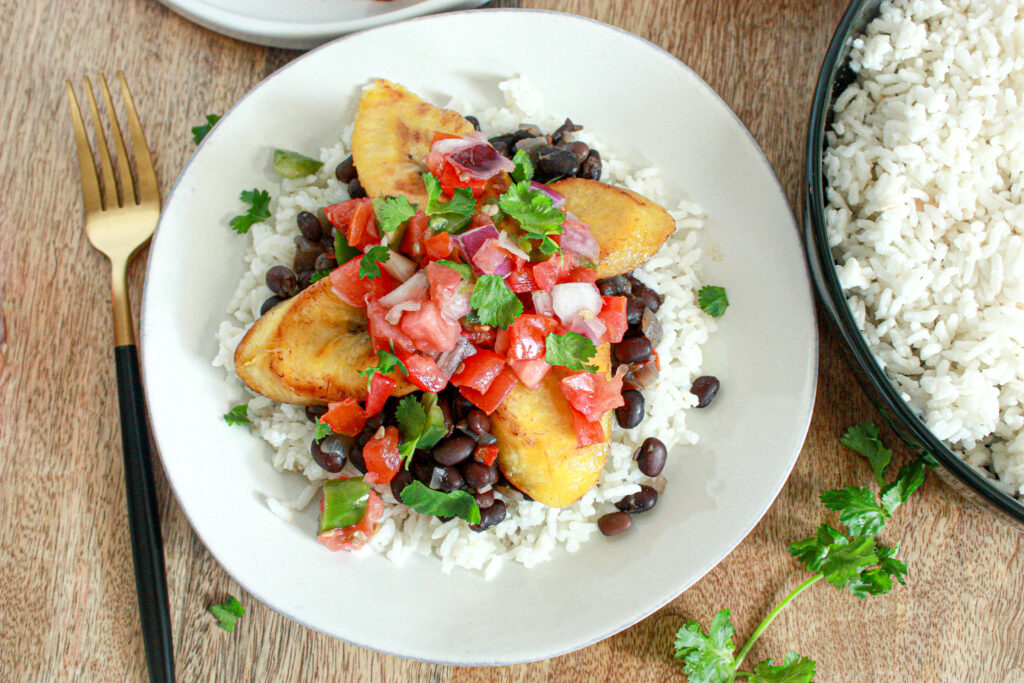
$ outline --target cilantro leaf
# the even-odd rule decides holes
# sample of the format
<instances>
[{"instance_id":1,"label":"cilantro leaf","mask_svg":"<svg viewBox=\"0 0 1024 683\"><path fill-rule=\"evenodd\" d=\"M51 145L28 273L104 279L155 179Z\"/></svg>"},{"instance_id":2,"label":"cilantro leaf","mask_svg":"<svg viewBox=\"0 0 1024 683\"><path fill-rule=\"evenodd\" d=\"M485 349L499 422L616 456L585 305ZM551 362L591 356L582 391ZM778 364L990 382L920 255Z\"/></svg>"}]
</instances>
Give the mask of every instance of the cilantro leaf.
<instances>
[{"instance_id":1,"label":"cilantro leaf","mask_svg":"<svg viewBox=\"0 0 1024 683\"><path fill-rule=\"evenodd\" d=\"M320 420L320 418L317 418L314 439L318 443L328 436L332 434L333 432L330 426Z\"/></svg>"},{"instance_id":2,"label":"cilantro leaf","mask_svg":"<svg viewBox=\"0 0 1024 683\"><path fill-rule=\"evenodd\" d=\"M512 160L515 166L514 170L512 171L511 176L514 182L531 181L534 175L534 168L528 153L521 149L516 151Z\"/></svg>"},{"instance_id":3,"label":"cilantro leaf","mask_svg":"<svg viewBox=\"0 0 1024 683\"><path fill-rule=\"evenodd\" d=\"M551 235L561 234L565 215L562 211L555 207L551 198L539 190L531 189L529 181L524 180L512 185L499 199L500 209L519 222L525 234L521 237L520 241L535 239L541 240L540 249L544 254L550 254L556 251L561 252L560 247L551 239Z\"/></svg>"},{"instance_id":4,"label":"cilantro leaf","mask_svg":"<svg viewBox=\"0 0 1024 683\"><path fill-rule=\"evenodd\" d=\"M402 502L422 514L446 517L458 517L472 524L479 524L481 519L479 508L473 496L465 491L457 490L447 493L431 489L419 481L414 481L401 491Z\"/></svg>"},{"instance_id":5,"label":"cilantro leaf","mask_svg":"<svg viewBox=\"0 0 1024 683\"><path fill-rule=\"evenodd\" d=\"M701 309L711 316L716 318L722 316L729 304L725 288L717 286L707 285L698 290L698 302Z\"/></svg>"},{"instance_id":6,"label":"cilantro leaf","mask_svg":"<svg viewBox=\"0 0 1024 683\"><path fill-rule=\"evenodd\" d=\"M874 493L867 488L847 486L841 489L829 490L821 494L820 499L826 508L840 512L839 518L849 529L852 534L873 536L879 533L883 527L890 513L877 502Z\"/></svg>"},{"instance_id":7,"label":"cilantro leaf","mask_svg":"<svg viewBox=\"0 0 1024 683\"><path fill-rule=\"evenodd\" d=\"M245 614L244 608L238 600L233 596L229 595L223 603L210 605L208 609L219 621L219 626L225 631L231 633L235 631L237 620Z\"/></svg>"},{"instance_id":8,"label":"cilantro leaf","mask_svg":"<svg viewBox=\"0 0 1024 683\"><path fill-rule=\"evenodd\" d=\"M435 446L447 433L444 424L444 415L437 403L437 395L426 391L419 400L411 395L404 397L397 406L396 415L402 437L402 442L399 447L399 454L408 462L418 448L426 449Z\"/></svg>"},{"instance_id":9,"label":"cilantro leaf","mask_svg":"<svg viewBox=\"0 0 1024 683\"><path fill-rule=\"evenodd\" d=\"M448 260L437 260L435 264L456 270L462 277L464 279L468 281L472 278L473 271L471 266L467 264L459 263Z\"/></svg>"},{"instance_id":10,"label":"cilantro leaf","mask_svg":"<svg viewBox=\"0 0 1024 683\"><path fill-rule=\"evenodd\" d=\"M370 248L366 251L361 260L358 274L359 278L375 279L381 276L379 264L387 262L390 258L390 253L387 247L378 245Z\"/></svg>"},{"instance_id":11,"label":"cilantro leaf","mask_svg":"<svg viewBox=\"0 0 1024 683\"><path fill-rule=\"evenodd\" d=\"M675 646L676 650L675 657L685 661L684 670L692 683L725 683L735 671L735 646L732 640L735 630L730 620L730 610L721 610L714 616L706 634L698 622L692 621L683 625L676 634Z\"/></svg>"},{"instance_id":12,"label":"cilantro leaf","mask_svg":"<svg viewBox=\"0 0 1024 683\"><path fill-rule=\"evenodd\" d=\"M272 167L280 176L290 179L301 178L315 173L322 167L323 163L294 151L275 149L273 155Z\"/></svg>"},{"instance_id":13,"label":"cilantro leaf","mask_svg":"<svg viewBox=\"0 0 1024 683\"><path fill-rule=\"evenodd\" d=\"M246 233L253 224L265 221L271 216L269 208L270 196L267 190L254 189L242 191L240 197L242 202L250 204L249 208L245 214L236 216L229 223L230 227L237 233L242 234Z\"/></svg>"},{"instance_id":14,"label":"cilantro leaf","mask_svg":"<svg viewBox=\"0 0 1024 683\"><path fill-rule=\"evenodd\" d=\"M249 425L251 422L247 414L247 404L241 404L234 407L227 413L223 416L225 421L229 425Z\"/></svg>"},{"instance_id":15,"label":"cilantro leaf","mask_svg":"<svg viewBox=\"0 0 1024 683\"><path fill-rule=\"evenodd\" d=\"M310 284L314 283L330 275L331 269L325 269L318 271L314 272L310 277Z\"/></svg>"},{"instance_id":16,"label":"cilantro leaf","mask_svg":"<svg viewBox=\"0 0 1024 683\"><path fill-rule=\"evenodd\" d=\"M865 457L873 470L877 481L881 488L885 483L885 470L891 459L892 451L884 446L881 442L878 427L872 423L864 423L849 428L845 434L840 438L840 443Z\"/></svg>"},{"instance_id":17,"label":"cilantro leaf","mask_svg":"<svg viewBox=\"0 0 1024 683\"><path fill-rule=\"evenodd\" d=\"M497 275L483 275L477 281L470 299L470 305L476 312L482 324L497 326L502 329L507 329L517 317L522 314L523 306L516 294L509 288L501 277Z\"/></svg>"},{"instance_id":18,"label":"cilantro leaf","mask_svg":"<svg viewBox=\"0 0 1024 683\"><path fill-rule=\"evenodd\" d=\"M367 384L368 388L372 379L375 374L389 374L397 369L407 376L409 373L408 367L394 354L385 350L378 350L378 359L377 364L368 366L362 370L359 371L359 375L367 378Z\"/></svg>"},{"instance_id":19,"label":"cilantro leaf","mask_svg":"<svg viewBox=\"0 0 1024 683\"><path fill-rule=\"evenodd\" d=\"M442 193L440 181L433 175L425 172L422 176L428 195L428 202L424 212L428 217L437 214L457 214L463 216L472 216L476 207L476 200L469 188L454 188L452 198L444 203L439 200Z\"/></svg>"},{"instance_id":20,"label":"cilantro leaf","mask_svg":"<svg viewBox=\"0 0 1024 683\"><path fill-rule=\"evenodd\" d=\"M583 364L588 360L594 357L597 351L593 342L584 335L573 332L562 334L549 333L545 341L545 359L548 364L563 366L572 370L594 373L599 371L597 366Z\"/></svg>"},{"instance_id":21,"label":"cilantro leaf","mask_svg":"<svg viewBox=\"0 0 1024 683\"><path fill-rule=\"evenodd\" d=\"M373 199L372 204L374 209L377 225L380 229L387 233L393 232L413 217L416 211L416 205L412 204L405 196L399 195Z\"/></svg>"},{"instance_id":22,"label":"cilantro leaf","mask_svg":"<svg viewBox=\"0 0 1024 683\"><path fill-rule=\"evenodd\" d=\"M920 458L900 467L896 479L881 490L881 499L882 507L891 515L899 505L907 501L911 493L921 485L924 480L926 464Z\"/></svg>"},{"instance_id":23,"label":"cilantro leaf","mask_svg":"<svg viewBox=\"0 0 1024 683\"><path fill-rule=\"evenodd\" d=\"M197 146L201 142L221 117L217 114L209 114L205 116L206 123L198 126L192 127L191 130L194 142Z\"/></svg>"},{"instance_id":24,"label":"cilantro leaf","mask_svg":"<svg viewBox=\"0 0 1024 683\"><path fill-rule=\"evenodd\" d=\"M791 554L806 565L809 570L823 574L824 578L838 588L844 588L858 574L879 562L879 558L875 552L875 541L873 537L858 536L851 539L827 524L821 524L814 537L793 543L790 547Z\"/></svg>"},{"instance_id":25,"label":"cilantro leaf","mask_svg":"<svg viewBox=\"0 0 1024 683\"><path fill-rule=\"evenodd\" d=\"M782 665L774 665L771 660L765 660L755 665L753 673L749 678L750 683L810 683L815 675L816 665L814 661L795 652L789 652Z\"/></svg>"}]
</instances>

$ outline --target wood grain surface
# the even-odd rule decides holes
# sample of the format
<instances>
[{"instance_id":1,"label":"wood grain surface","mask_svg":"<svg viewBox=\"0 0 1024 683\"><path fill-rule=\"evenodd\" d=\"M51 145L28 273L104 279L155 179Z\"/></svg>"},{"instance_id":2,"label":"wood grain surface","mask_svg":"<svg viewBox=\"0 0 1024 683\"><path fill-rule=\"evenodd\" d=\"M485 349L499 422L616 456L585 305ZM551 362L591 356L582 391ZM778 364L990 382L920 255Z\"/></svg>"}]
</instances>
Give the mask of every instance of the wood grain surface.
<instances>
[{"instance_id":1,"label":"wood grain surface","mask_svg":"<svg viewBox=\"0 0 1024 683\"><path fill-rule=\"evenodd\" d=\"M194 148L188 131L210 111L223 111L254 84L299 54L241 43L195 26L152 0L0 0L0 186L5 194L0 204L0 681L138 681L145 675L125 516L106 263L83 236L79 177L63 91L65 78L125 69L133 88L165 192ZM807 441L792 476L768 514L730 556L687 592L641 623L596 645L552 660L498 669L458 669L406 661L341 643L295 624L253 600L224 573L192 531L157 465L179 681L429 681L462 683L560 681L680 681L685 678L671 658L672 635L685 619L709 620L718 608L729 607L742 637L802 578L786 544L810 533L823 516L816 495L825 488L871 481L864 463L836 443L847 425L878 418L843 362L837 339L823 325L817 402ZM818 681L1024 681L1024 537L931 477L884 533L900 540L910 568L908 586L863 602L819 583L786 610L753 649L753 661L795 649L819 662ZM670 51L696 70L740 116L771 160L795 208L800 202L803 142L813 81L845 0L618 0L529 0L523 5L578 13L633 31ZM235 634L222 633L204 607L229 593L239 596L249 611ZM137 316L145 259L139 258L130 275Z\"/></svg>"}]
</instances>

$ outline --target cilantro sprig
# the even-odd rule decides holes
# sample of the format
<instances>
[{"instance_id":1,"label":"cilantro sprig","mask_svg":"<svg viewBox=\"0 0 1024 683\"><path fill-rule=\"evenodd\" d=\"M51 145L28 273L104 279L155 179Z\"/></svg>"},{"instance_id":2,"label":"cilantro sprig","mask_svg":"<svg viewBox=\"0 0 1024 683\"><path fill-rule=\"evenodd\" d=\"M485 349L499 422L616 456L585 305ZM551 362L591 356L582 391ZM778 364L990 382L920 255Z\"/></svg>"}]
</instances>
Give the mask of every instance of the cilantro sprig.
<instances>
[{"instance_id":1,"label":"cilantro sprig","mask_svg":"<svg viewBox=\"0 0 1024 683\"><path fill-rule=\"evenodd\" d=\"M359 278L372 279L379 278L381 275L380 264L389 261L390 257L390 253L387 247L379 245L368 248L361 259L358 274Z\"/></svg>"},{"instance_id":2,"label":"cilantro sprig","mask_svg":"<svg viewBox=\"0 0 1024 683\"><path fill-rule=\"evenodd\" d=\"M437 444L446 434L442 409L437 405L437 394L427 392L419 399L409 394L401 400L396 409L396 417L402 437L399 451L407 467L416 449L427 449Z\"/></svg>"},{"instance_id":3,"label":"cilantro sprig","mask_svg":"<svg viewBox=\"0 0 1024 683\"><path fill-rule=\"evenodd\" d=\"M561 234L565 215L562 211L555 207L551 198L539 190L531 189L529 180L523 180L512 185L499 199L499 208L518 222L525 234L519 240L540 240L539 248L542 253L549 255L555 252L561 253L561 249L551 236Z\"/></svg>"},{"instance_id":4,"label":"cilantro sprig","mask_svg":"<svg viewBox=\"0 0 1024 683\"><path fill-rule=\"evenodd\" d=\"M581 371L592 373L598 372L598 367L584 364L596 355L596 347L592 341L584 335L573 332L563 334L549 333L545 341L545 359L548 364L562 366L572 370Z\"/></svg>"},{"instance_id":5,"label":"cilantro sprig","mask_svg":"<svg viewBox=\"0 0 1024 683\"><path fill-rule=\"evenodd\" d=\"M698 303L701 309L709 315L716 318L722 316L727 308L729 303L725 288L718 286L707 285L698 290Z\"/></svg>"},{"instance_id":6,"label":"cilantro sprig","mask_svg":"<svg viewBox=\"0 0 1024 683\"><path fill-rule=\"evenodd\" d=\"M333 433L333 431L331 427L317 418L314 436L314 440L319 444L322 440Z\"/></svg>"},{"instance_id":7,"label":"cilantro sprig","mask_svg":"<svg viewBox=\"0 0 1024 683\"><path fill-rule=\"evenodd\" d=\"M839 441L867 458L880 489L877 494L870 488L850 486L823 492L820 497L825 508L838 512L841 529L823 522L811 537L792 543L789 552L813 574L786 596L755 629L738 654L732 638L735 633L729 610L718 611L705 631L696 620L685 623L676 634L675 657L684 661L684 670L692 683L731 683L738 678L745 678L754 683L807 683L813 680L816 669L815 661L794 652L789 652L780 665L768 660L757 663L751 672L741 669L744 659L760 636L776 617L795 597L814 584L824 579L840 590L847 590L857 598L888 593L895 583L905 584L907 565L896 557L898 545L890 546L879 542L877 536L893 513L923 482L926 468L935 465L926 458L918 458L901 467L893 481L886 483L885 475L892 453L882 444L877 427L869 423L851 427Z\"/></svg>"},{"instance_id":8,"label":"cilantro sprig","mask_svg":"<svg viewBox=\"0 0 1024 683\"><path fill-rule=\"evenodd\" d=\"M399 195L376 198L372 200L377 226L386 233L392 233L409 220L415 215L417 207L404 196Z\"/></svg>"},{"instance_id":9,"label":"cilantro sprig","mask_svg":"<svg viewBox=\"0 0 1024 683\"><path fill-rule=\"evenodd\" d=\"M208 607L209 611L218 619L219 625L224 631L231 633L235 631L237 620L245 614L245 609L235 596L228 595L227 599L223 603L217 604L213 604Z\"/></svg>"},{"instance_id":10,"label":"cilantro sprig","mask_svg":"<svg viewBox=\"0 0 1024 683\"><path fill-rule=\"evenodd\" d=\"M198 126L192 127L191 130L194 142L197 146L202 141L212 128L219 120L221 116L217 114L209 114L205 116L206 123Z\"/></svg>"},{"instance_id":11,"label":"cilantro sprig","mask_svg":"<svg viewBox=\"0 0 1024 683\"><path fill-rule=\"evenodd\" d=\"M534 175L534 168L528 153L523 150L517 150L512 160L515 167L511 174L511 176L514 182L531 181Z\"/></svg>"},{"instance_id":12,"label":"cilantro sprig","mask_svg":"<svg viewBox=\"0 0 1024 683\"><path fill-rule=\"evenodd\" d=\"M385 375L395 371L397 369L407 376L409 375L408 366L393 353L385 350L378 350L378 360L375 365L371 365L359 371L359 375L367 378L367 387L369 387L374 375L379 374Z\"/></svg>"},{"instance_id":13,"label":"cilantro sprig","mask_svg":"<svg viewBox=\"0 0 1024 683\"><path fill-rule=\"evenodd\" d=\"M476 207L476 201L470 188L455 188L452 196L449 200L442 202L440 198L442 194L441 182L432 173L423 173L422 177L428 194L428 202L424 211L427 216L432 216L438 214L455 214L460 216L471 217Z\"/></svg>"},{"instance_id":14,"label":"cilantro sprig","mask_svg":"<svg viewBox=\"0 0 1024 683\"><path fill-rule=\"evenodd\" d=\"M232 230L239 234L245 234L253 224L265 221L272 216L269 209L270 197L269 192L256 188L240 192L241 201L250 205L246 213L232 218L229 224Z\"/></svg>"},{"instance_id":15,"label":"cilantro sprig","mask_svg":"<svg viewBox=\"0 0 1024 683\"><path fill-rule=\"evenodd\" d=\"M247 404L241 404L235 406L227 413L223 416L225 421L229 425L249 425L251 422L247 414Z\"/></svg>"},{"instance_id":16,"label":"cilantro sprig","mask_svg":"<svg viewBox=\"0 0 1024 683\"><path fill-rule=\"evenodd\" d=\"M472 524L479 524L481 520L479 507L471 494L461 490L455 490L448 493L431 489L418 481L414 481L401 490L401 501L411 508L423 514L447 517L459 517Z\"/></svg>"},{"instance_id":17,"label":"cilantro sprig","mask_svg":"<svg viewBox=\"0 0 1024 683\"><path fill-rule=\"evenodd\" d=\"M501 277L497 275L482 275L477 281L470 299L470 305L482 324L496 326L502 329L507 329L517 317L523 313L523 304Z\"/></svg>"}]
</instances>

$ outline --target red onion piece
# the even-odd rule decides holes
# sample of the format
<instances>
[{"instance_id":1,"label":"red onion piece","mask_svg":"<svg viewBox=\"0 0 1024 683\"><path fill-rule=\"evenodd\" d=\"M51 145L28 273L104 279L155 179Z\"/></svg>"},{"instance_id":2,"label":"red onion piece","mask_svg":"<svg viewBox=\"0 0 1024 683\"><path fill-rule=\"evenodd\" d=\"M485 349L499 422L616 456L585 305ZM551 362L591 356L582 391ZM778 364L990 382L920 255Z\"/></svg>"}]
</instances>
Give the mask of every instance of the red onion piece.
<instances>
[{"instance_id":1,"label":"red onion piece","mask_svg":"<svg viewBox=\"0 0 1024 683\"><path fill-rule=\"evenodd\" d=\"M586 310L590 312L591 317L595 316L602 308L602 300L598 288L593 283L565 283L555 285L551 290L553 310L564 325L570 325L574 319L578 317L581 311Z\"/></svg>"},{"instance_id":2,"label":"red onion piece","mask_svg":"<svg viewBox=\"0 0 1024 683\"><path fill-rule=\"evenodd\" d=\"M468 314L471 311L470 300L473 288L468 285L462 285L453 296L441 302L438 302L442 314L451 320L457 321Z\"/></svg>"},{"instance_id":3,"label":"red onion piece","mask_svg":"<svg viewBox=\"0 0 1024 683\"><path fill-rule=\"evenodd\" d=\"M652 358L644 362L631 365L624 379L625 381L641 387L646 387L652 384L659 376L659 372L656 359Z\"/></svg>"},{"instance_id":4,"label":"red onion piece","mask_svg":"<svg viewBox=\"0 0 1024 683\"><path fill-rule=\"evenodd\" d=\"M421 270L405 280L402 284L383 297L378 300L384 307L391 307L407 301L420 301L427 298L429 290L429 283L428 278L425 272Z\"/></svg>"},{"instance_id":5,"label":"red onion piece","mask_svg":"<svg viewBox=\"0 0 1024 683\"><path fill-rule=\"evenodd\" d=\"M396 279L402 282L406 281L417 271L418 267L414 262L393 250L389 250L389 257L388 261L382 264L385 270Z\"/></svg>"},{"instance_id":6,"label":"red onion piece","mask_svg":"<svg viewBox=\"0 0 1024 683\"><path fill-rule=\"evenodd\" d=\"M578 316L566 324L569 331L577 333L587 337L597 346L606 340L607 326L600 318L592 317L586 319L582 316Z\"/></svg>"},{"instance_id":7,"label":"red onion piece","mask_svg":"<svg viewBox=\"0 0 1024 683\"><path fill-rule=\"evenodd\" d=\"M418 311L421 307L422 301L404 301L390 308L385 315L385 320L392 325L398 325L401 319L402 314L407 311Z\"/></svg>"},{"instance_id":8,"label":"red onion piece","mask_svg":"<svg viewBox=\"0 0 1024 683\"><path fill-rule=\"evenodd\" d=\"M444 376L449 380L464 359L477 352L472 343L464 336L460 336L454 348L441 354L437 360L438 367Z\"/></svg>"},{"instance_id":9,"label":"red onion piece","mask_svg":"<svg viewBox=\"0 0 1024 683\"><path fill-rule=\"evenodd\" d=\"M538 314L550 316L554 316L554 310L552 306L552 298L550 293L543 290L534 290L532 294L533 303L535 311Z\"/></svg>"},{"instance_id":10,"label":"red onion piece","mask_svg":"<svg viewBox=\"0 0 1024 683\"><path fill-rule=\"evenodd\" d=\"M464 178L488 179L502 171L510 172L515 169L513 162L500 154L489 143L485 135L478 131L461 138L449 138L438 140L432 144L426 163L446 161Z\"/></svg>"},{"instance_id":11,"label":"red onion piece","mask_svg":"<svg viewBox=\"0 0 1024 683\"><path fill-rule=\"evenodd\" d=\"M561 209L565 206L566 200L565 196L552 189L546 185L539 183L535 181L531 181L530 185L530 189L542 192L542 193L551 198L555 207Z\"/></svg>"},{"instance_id":12,"label":"red onion piece","mask_svg":"<svg viewBox=\"0 0 1024 683\"><path fill-rule=\"evenodd\" d=\"M504 277L511 273L513 269L512 259L504 248L500 246L500 239L488 239L476 252L471 260L477 271L487 275L497 275Z\"/></svg>"},{"instance_id":13,"label":"red onion piece","mask_svg":"<svg viewBox=\"0 0 1024 683\"><path fill-rule=\"evenodd\" d=\"M460 248L466 260L469 261L484 243L487 239L498 239L499 236L498 231L493 224L487 224L455 236L454 239Z\"/></svg>"},{"instance_id":14,"label":"red onion piece","mask_svg":"<svg viewBox=\"0 0 1024 683\"><path fill-rule=\"evenodd\" d=\"M525 261L530 261L530 256L511 240L505 232L501 232L499 236L499 242L500 246L513 255Z\"/></svg>"},{"instance_id":15,"label":"red onion piece","mask_svg":"<svg viewBox=\"0 0 1024 683\"><path fill-rule=\"evenodd\" d=\"M563 249L575 253L596 264L600 256L600 247L587 224L573 220L565 220L563 225L560 244Z\"/></svg>"},{"instance_id":16,"label":"red onion piece","mask_svg":"<svg viewBox=\"0 0 1024 683\"><path fill-rule=\"evenodd\" d=\"M657 316L649 309L645 307L641 323L641 327L643 334L650 342L653 347L657 347L663 337L663 328Z\"/></svg>"}]
</instances>

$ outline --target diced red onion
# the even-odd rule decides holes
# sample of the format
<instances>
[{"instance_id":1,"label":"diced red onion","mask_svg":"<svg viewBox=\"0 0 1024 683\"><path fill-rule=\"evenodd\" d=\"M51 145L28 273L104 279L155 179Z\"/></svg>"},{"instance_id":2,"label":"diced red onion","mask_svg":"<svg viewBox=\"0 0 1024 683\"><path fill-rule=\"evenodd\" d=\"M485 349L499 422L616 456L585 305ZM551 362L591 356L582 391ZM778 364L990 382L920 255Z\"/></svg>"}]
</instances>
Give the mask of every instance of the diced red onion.
<instances>
[{"instance_id":1,"label":"diced red onion","mask_svg":"<svg viewBox=\"0 0 1024 683\"><path fill-rule=\"evenodd\" d=\"M630 366L626 376L625 381L637 384L641 387L646 387L652 384L659 376L659 372L656 359L652 358L640 363L634 364Z\"/></svg>"},{"instance_id":2,"label":"diced red onion","mask_svg":"<svg viewBox=\"0 0 1024 683\"><path fill-rule=\"evenodd\" d=\"M550 293L543 290L536 290L532 292L532 298L535 312L542 315L553 316L554 312L552 305L552 298Z\"/></svg>"},{"instance_id":3,"label":"diced red onion","mask_svg":"<svg viewBox=\"0 0 1024 683\"><path fill-rule=\"evenodd\" d=\"M641 323L641 327L643 334L650 342L653 347L657 347L663 337L663 327L655 314L649 309L645 307Z\"/></svg>"},{"instance_id":4,"label":"diced red onion","mask_svg":"<svg viewBox=\"0 0 1024 683\"><path fill-rule=\"evenodd\" d=\"M392 325L398 325L400 321L402 314L407 311L418 311L421 307L422 301L404 301L390 308L385 315L385 320Z\"/></svg>"},{"instance_id":5,"label":"diced red onion","mask_svg":"<svg viewBox=\"0 0 1024 683\"><path fill-rule=\"evenodd\" d=\"M472 287L468 285L461 285L455 294L441 302L436 302L444 316L453 321L457 321L468 314L471 311L470 300L472 292Z\"/></svg>"},{"instance_id":6,"label":"diced red onion","mask_svg":"<svg viewBox=\"0 0 1024 683\"><path fill-rule=\"evenodd\" d=\"M579 313L584 310L588 310L593 317L602 309L602 300L598 288L593 283L565 283L555 285L551 291L553 310L564 325L570 325L575 318L579 317Z\"/></svg>"},{"instance_id":7,"label":"diced red onion","mask_svg":"<svg viewBox=\"0 0 1024 683\"><path fill-rule=\"evenodd\" d=\"M511 273L513 269L512 259L501 245L499 239L488 239L475 253L471 260L477 271L484 274L504 277Z\"/></svg>"},{"instance_id":8,"label":"diced red onion","mask_svg":"<svg viewBox=\"0 0 1024 683\"><path fill-rule=\"evenodd\" d=\"M454 348L441 354L437 360L437 364L440 371L446 378L450 379L464 359L477 352L472 343L464 336L460 336Z\"/></svg>"},{"instance_id":9,"label":"diced red onion","mask_svg":"<svg viewBox=\"0 0 1024 683\"><path fill-rule=\"evenodd\" d=\"M603 343L606 339L607 326L600 318L594 317L578 316L565 325L569 330L587 337L596 345Z\"/></svg>"},{"instance_id":10,"label":"diced red onion","mask_svg":"<svg viewBox=\"0 0 1024 683\"><path fill-rule=\"evenodd\" d=\"M563 224L560 244L563 249L575 253L596 264L600 256L600 247L587 224L572 220L566 220Z\"/></svg>"},{"instance_id":11,"label":"diced red onion","mask_svg":"<svg viewBox=\"0 0 1024 683\"><path fill-rule=\"evenodd\" d=\"M449 138L438 140L432 144L426 163L439 162L443 159L456 169L463 178L488 179L502 171L510 172L515 169L513 162L499 153L489 143L485 135L477 131L460 138Z\"/></svg>"},{"instance_id":12,"label":"diced red onion","mask_svg":"<svg viewBox=\"0 0 1024 683\"><path fill-rule=\"evenodd\" d=\"M498 239L500 246L511 254L520 258L526 261L530 261L530 256L511 240L505 232L501 232Z\"/></svg>"},{"instance_id":13,"label":"diced red onion","mask_svg":"<svg viewBox=\"0 0 1024 683\"><path fill-rule=\"evenodd\" d=\"M429 488L439 490L441 485L446 480L444 467L435 467L434 466L429 484Z\"/></svg>"},{"instance_id":14,"label":"diced red onion","mask_svg":"<svg viewBox=\"0 0 1024 683\"><path fill-rule=\"evenodd\" d=\"M426 272L421 270L405 280L402 284L383 297L378 300L384 307L392 307L407 301L420 301L424 299L428 296L429 288L429 281Z\"/></svg>"},{"instance_id":15,"label":"diced red onion","mask_svg":"<svg viewBox=\"0 0 1024 683\"><path fill-rule=\"evenodd\" d=\"M556 208L561 209L565 206L566 200L565 196L545 185L532 180L529 189L539 191L552 199L553 203Z\"/></svg>"},{"instance_id":16,"label":"diced red onion","mask_svg":"<svg viewBox=\"0 0 1024 683\"><path fill-rule=\"evenodd\" d=\"M393 250L389 250L389 260L383 264L384 269L394 278L402 282L408 280L417 271L418 267L414 262Z\"/></svg>"},{"instance_id":17,"label":"diced red onion","mask_svg":"<svg viewBox=\"0 0 1024 683\"><path fill-rule=\"evenodd\" d=\"M454 238L461 250L466 260L471 260L473 256L486 241L488 239L498 239L499 236L497 228L492 224L487 224L455 236Z\"/></svg>"}]
</instances>

